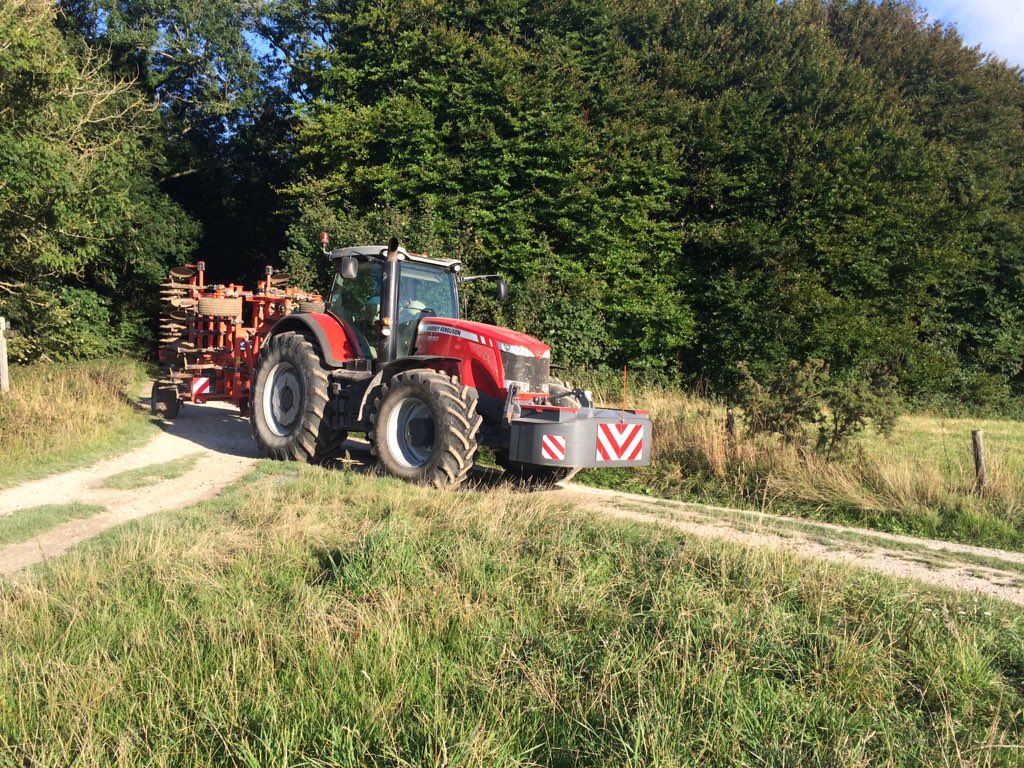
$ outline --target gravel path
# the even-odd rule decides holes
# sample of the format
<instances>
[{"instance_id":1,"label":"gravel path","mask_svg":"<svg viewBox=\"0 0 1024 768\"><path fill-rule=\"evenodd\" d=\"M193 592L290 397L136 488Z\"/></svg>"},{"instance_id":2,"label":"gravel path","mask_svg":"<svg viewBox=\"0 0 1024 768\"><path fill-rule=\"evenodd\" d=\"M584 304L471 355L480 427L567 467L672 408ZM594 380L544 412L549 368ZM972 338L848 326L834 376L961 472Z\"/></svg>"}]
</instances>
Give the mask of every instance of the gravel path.
<instances>
[{"instance_id":1,"label":"gravel path","mask_svg":"<svg viewBox=\"0 0 1024 768\"><path fill-rule=\"evenodd\" d=\"M1024 553L891 534L865 529L708 505L672 501L572 484L568 484L556 492L569 497L583 507L619 518L646 524L665 525L699 537L719 539L749 546L768 547L843 565L870 569L895 577L907 578L931 585L998 598L1024 606Z\"/></svg>"},{"instance_id":2,"label":"gravel path","mask_svg":"<svg viewBox=\"0 0 1024 768\"><path fill-rule=\"evenodd\" d=\"M28 541L0 548L0 575L9 575L44 559L58 555L74 545L122 523L158 512L182 507L214 496L225 487L245 474L258 458L256 445L250 434L248 420L239 417L237 408L221 403L212 403L201 407L185 406L177 421L163 423L163 432L144 446L87 468L70 471L0 491L0 516L15 514L20 510L45 504L69 504L73 502L101 505L106 510L94 516L61 524ZM101 487L105 480L124 471L161 464L198 453L203 453L194 466L182 476L132 490L121 490ZM148 409L148 391L144 403Z\"/></svg>"},{"instance_id":3,"label":"gravel path","mask_svg":"<svg viewBox=\"0 0 1024 768\"><path fill-rule=\"evenodd\" d=\"M45 504L85 503L103 506L103 513L61 524L29 541L0 548L0 575L9 575L62 552L80 542L127 521L209 499L250 470L257 458L256 446L250 434L249 421L240 417L235 407L214 403L203 406L185 406L179 419L163 424L163 432L141 448L84 469L74 470L0 491L0 516L15 514L20 510ZM782 550L843 565L862 567L928 584L996 597L1024 606L1024 554L890 534L799 519L707 505L671 501L571 484L551 492L571 499L581 507L638 523L667 525L693 535ZM198 453L203 454L193 467L183 475L130 491L101 487L105 480L124 471L161 464ZM365 443L350 441L354 456L367 448Z\"/></svg>"}]
</instances>

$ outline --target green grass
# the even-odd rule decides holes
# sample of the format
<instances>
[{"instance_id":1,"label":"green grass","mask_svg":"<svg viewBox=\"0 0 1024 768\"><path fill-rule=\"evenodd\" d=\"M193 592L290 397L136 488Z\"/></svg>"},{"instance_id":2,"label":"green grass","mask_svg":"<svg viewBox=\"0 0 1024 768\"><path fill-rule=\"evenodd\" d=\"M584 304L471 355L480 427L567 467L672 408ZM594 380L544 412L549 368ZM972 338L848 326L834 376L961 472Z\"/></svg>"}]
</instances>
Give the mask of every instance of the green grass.
<instances>
[{"instance_id":1,"label":"green grass","mask_svg":"<svg viewBox=\"0 0 1024 768\"><path fill-rule=\"evenodd\" d=\"M768 436L749 437L741 432L731 441L725 433L725 409L719 404L668 389L647 388L635 391L633 405L650 409L656 427L651 466L635 470L619 469L588 470L577 476L579 482L652 496L729 506L969 544L1024 551L1024 424L1010 421L952 419L919 415L902 416L891 439L874 434L861 435L844 455L830 461L811 450L789 445ZM970 437L972 427L984 430L989 479L983 493L976 490Z\"/></svg>"},{"instance_id":2,"label":"green grass","mask_svg":"<svg viewBox=\"0 0 1024 768\"><path fill-rule=\"evenodd\" d=\"M901 416L892 435L887 438L868 432L857 441L857 445L870 457L884 461L912 462L924 467L939 467L949 480L958 481L964 477L973 478L973 465L972 430L979 429L983 431L986 454L1008 473L1024 476L1024 423L1012 420L952 418L923 414Z\"/></svg>"},{"instance_id":3,"label":"green grass","mask_svg":"<svg viewBox=\"0 0 1024 768\"><path fill-rule=\"evenodd\" d=\"M89 517L104 511L103 506L88 504L72 503L70 504L51 504L17 510L10 515L0 516L0 546L26 541L43 532L67 521Z\"/></svg>"},{"instance_id":4,"label":"green grass","mask_svg":"<svg viewBox=\"0 0 1024 768\"><path fill-rule=\"evenodd\" d=\"M627 524L584 514L544 494L435 492L347 472L262 463L259 475L207 506L142 521L75 550L15 583L0 583L0 764L240 765L667 766L1020 765L1024 757L1024 614L1002 603L945 593L785 555L692 539L665 528Z\"/></svg>"},{"instance_id":5,"label":"green grass","mask_svg":"<svg viewBox=\"0 0 1024 768\"><path fill-rule=\"evenodd\" d=\"M102 487L124 490L134 489L155 484L162 481L179 477L189 471L203 454L197 452L175 460L125 471L114 475L108 478L102 483Z\"/></svg>"},{"instance_id":6,"label":"green grass","mask_svg":"<svg viewBox=\"0 0 1024 768\"><path fill-rule=\"evenodd\" d=\"M73 468L84 466L142 445L158 432L159 427L135 405L146 377L143 365L131 359L54 364L43 363L11 367L11 392L0 399L0 488Z\"/></svg>"}]
</instances>

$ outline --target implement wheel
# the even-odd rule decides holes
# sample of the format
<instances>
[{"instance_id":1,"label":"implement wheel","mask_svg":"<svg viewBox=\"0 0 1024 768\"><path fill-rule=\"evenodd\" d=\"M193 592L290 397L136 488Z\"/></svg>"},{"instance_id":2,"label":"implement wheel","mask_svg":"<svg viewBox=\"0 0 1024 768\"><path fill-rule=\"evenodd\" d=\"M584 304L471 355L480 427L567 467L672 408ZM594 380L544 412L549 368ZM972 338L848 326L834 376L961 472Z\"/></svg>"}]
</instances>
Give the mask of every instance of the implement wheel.
<instances>
[{"instance_id":1,"label":"implement wheel","mask_svg":"<svg viewBox=\"0 0 1024 768\"><path fill-rule=\"evenodd\" d=\"M483 419L476 412L477 394L454 378L432 370L416 370L397 374L382 388L371 415L372 430L368 433L371 449L387 473L405 480L440 487L456 487L463 482L471 469L477 448L476 436Z\"/></svg>"},{"instance_id":2,"label":"implement wheel","mask_svg":"<svg viewBox=\"0 0 1024 768\"><path fill-rule=\"evenodd\" d=\"M155 416L168 420L173 420L179 415L181 404L175 387L162 384L154 381L151 392L151 413Z\"/></svg>"},{"instance_id":3,"label":"implement wheel","mask_svg":"<svg viewBox=\"0 0 1024 768\"><path fill-rule=\"evenodd\" d=\"M279 460L291 459L319 463L336 455L345 436L340 432L331 430L324 417L328 401L328 371L317 348L311 340L299 333L287 332L272 337L262 346L255 370L252 403L252 430L260 449L267 457Z\"/></svg>"}]
</instances>

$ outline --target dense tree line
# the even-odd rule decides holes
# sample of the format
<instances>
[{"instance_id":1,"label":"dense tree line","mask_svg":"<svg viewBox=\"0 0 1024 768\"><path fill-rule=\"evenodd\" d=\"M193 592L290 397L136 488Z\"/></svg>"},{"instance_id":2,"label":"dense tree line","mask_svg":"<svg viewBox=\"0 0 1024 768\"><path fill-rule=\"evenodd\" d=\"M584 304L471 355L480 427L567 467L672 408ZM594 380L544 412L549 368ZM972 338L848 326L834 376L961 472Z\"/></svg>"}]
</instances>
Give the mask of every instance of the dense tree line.
<instances>
[{"instance_id":1,"label":"dense tree line","mask_svg":"<svg viewBox=\"0 0 1024 768\"><path fill-rule=\"evenodd\" d=\"M456 2L412 0L65 0L54 17L46 2L15 0L0 10L0 113L16 116L0 124L1 308L45 339L29 352L53 354L53 317L111 317L119 339L131 337L157 266L193 253L227 278L253 274L264 261L283 260L312 283L325 278L314 235L325 227L340 241L400 235L419 248L463 257L474 271L501 271L514 281L513 301L501 308L474 300L480 309L551 341L561 361L573 365L630 364L685 383L701 379L725 394L742 385L745 376L768 379L798 360L824 359L834 380L868 381L913 401L1009 408L1024 383L1024 175L1024 85L1021 71L964 44L953 30L932 24L910 3L857 0L513 0ZM74 141L94 140L103 158L85 168ZM97 120L87 94L104 91L109 119Z\"/></svg>"}]
</instances>

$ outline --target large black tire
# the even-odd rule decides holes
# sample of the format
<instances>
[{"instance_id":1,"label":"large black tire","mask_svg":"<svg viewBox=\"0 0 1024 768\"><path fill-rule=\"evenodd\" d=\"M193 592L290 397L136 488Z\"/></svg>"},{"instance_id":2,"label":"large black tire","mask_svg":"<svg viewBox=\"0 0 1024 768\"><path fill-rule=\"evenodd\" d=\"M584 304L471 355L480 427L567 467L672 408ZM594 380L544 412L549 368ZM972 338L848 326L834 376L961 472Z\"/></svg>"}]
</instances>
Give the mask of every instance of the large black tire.
<instances>
[{"instance_id":1,"label":"large black tire","mask_svg":"<svg viewBox=\"0 0 1024 768\"><path fill-rule=\"evenodd\" d=\"M181 405L176 388L154 381L151 392L151 413L155 416L168 420L174 420L179 415Z\"/></svg>"},{"instance_id":2,"label":"large black tire","mask_svg":"<svg viewBox=\"0 0 1024 768\"><path fill-rule=\"evenodd\" d=\"M273 336L263 344L255 369L252 404L252 427L254 436L263 454L275 460L294 460L319 463L336 456L346 435L330 429L325 418L328 401L328 369L313 341L298 333L288 332Z\"/></svg>"},{"instance_id":3,"label":"large black tire","mask_svg":"<svg viewBox=\"0 0 1024 768\"><path fill-rule=\"evenodd\" d=\"M368 435L371 449L387 473L408 481L439 487L458 487L470 473L477 448L477 434L483 419L476 411L477 393L453 377L431 370L415 370L396 374L380 391L370 416L372 427Z\"/></svg>"}]
</instances>

